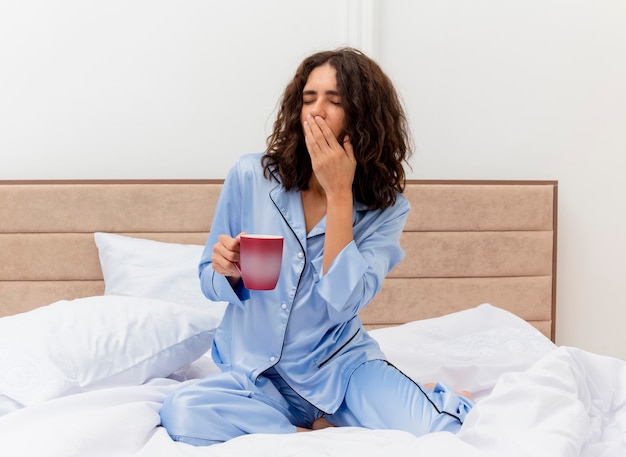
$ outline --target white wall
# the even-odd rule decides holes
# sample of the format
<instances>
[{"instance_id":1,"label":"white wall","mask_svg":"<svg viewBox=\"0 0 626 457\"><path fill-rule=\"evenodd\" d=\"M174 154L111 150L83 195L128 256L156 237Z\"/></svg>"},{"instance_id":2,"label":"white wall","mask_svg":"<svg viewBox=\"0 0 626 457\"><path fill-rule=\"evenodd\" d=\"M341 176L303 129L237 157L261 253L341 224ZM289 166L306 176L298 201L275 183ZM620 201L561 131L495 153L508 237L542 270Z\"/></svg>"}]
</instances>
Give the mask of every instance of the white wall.
<instances>
[{"instance_id":1,"label":"white wall","mask_svg":"<svg viewBox=\"0 0 626 457\"><path fill-rule=\"evenodd\" d=\"M139 178L222 178L238 154L262 150L271 126L277 99L300 59L314 51L346 44L357 45L378 59L396 83L406 103L417 146L410 177L434 179L559 179L559 226L557 302L557 342L626 359L624 276L626 272L626 182L623 178L626 146L626 3L621 0L437 0L317 0L231 0L225 1L175 0L5 0L0 5L0 179Z\"/></svg>"},{"instance_id":2,"label":"white wall","mask_svg":"<svg viewBox=\"0 0 626 457\"><path fill-rule=\"evenodd\" d=\"M557 342L626 359L626 179L626 2L585 0L479 1L449 0L427 1L396 0L384 3L379 22L379 59L403 92L415 133L417 150L412 176L419 178L502 179L557 179L559 183L559 207L557 283Z\"/></svg>"},{"instance_id":3,"label":"white wall","mask_svg":"<svg viewBox=\"0 0 626 457\"><path fill-rule=\"evenodd\" d=\"M314 8L302 1L274 0L184 0L3 0L0 5L0 146L3 156L0 179L82 178L222 178L236 156L244 152L263 150L279 95L301 59L312 52L345 43L359 31L356 19L347 15L360 9L351 1L318 0Z\"/></svg>"}]
</instances>

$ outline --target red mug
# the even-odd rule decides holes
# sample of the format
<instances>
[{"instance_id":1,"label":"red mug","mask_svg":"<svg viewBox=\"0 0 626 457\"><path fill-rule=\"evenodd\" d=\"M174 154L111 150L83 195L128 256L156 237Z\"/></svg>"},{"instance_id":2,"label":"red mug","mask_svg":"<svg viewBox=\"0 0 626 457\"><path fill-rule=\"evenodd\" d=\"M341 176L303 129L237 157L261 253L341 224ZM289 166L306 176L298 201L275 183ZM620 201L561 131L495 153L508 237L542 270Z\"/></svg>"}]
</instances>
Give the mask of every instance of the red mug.
<instances>
[{"instance_id":1,"label":"red mug","mask_svg":"<svg viewBox=\"0 0 626 457\"><path fill-rule=\"evenodd\" d=\"M242 234L240 237L240 262L236 264L242 276L242 279L245 287L251 290L271 290L275 288L280 275L282 261L283 243L284 239L282 236L255 234Z\"/></svg>"}]
</instances>

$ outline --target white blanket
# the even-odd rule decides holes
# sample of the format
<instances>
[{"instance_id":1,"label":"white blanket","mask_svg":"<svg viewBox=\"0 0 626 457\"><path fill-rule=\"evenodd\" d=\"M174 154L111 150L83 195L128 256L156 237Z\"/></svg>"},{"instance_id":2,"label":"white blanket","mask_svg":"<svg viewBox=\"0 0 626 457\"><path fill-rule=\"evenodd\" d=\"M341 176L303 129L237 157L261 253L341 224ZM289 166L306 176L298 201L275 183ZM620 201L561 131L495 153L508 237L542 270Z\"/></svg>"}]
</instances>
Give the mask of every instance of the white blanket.
<instances>
[{"instance_id":1,"label":"white blanket","mask_svg":"<svg viewBox=\"0 0 626 457\"><path fill-rule=\"evenodd\" d=\"M414 455L443 456L551 456L617 457L626 455L626 362L600 356L564 346L544 356L526 371L502 374L492 392L476 404L459 434L437 433L417 438L405 432L351 428L340 428L288 435L249 435L219 445L203 448L173 442L159 424L159 407L165 396L180 383L167 379L158 379L143 385L99 390L60 398L8 414L0 418L0 449L5 456L92 457L143 456L147 457L206 456L313 456Z\"/></svg>"},{"instance_id":2,"label":"white blanket","mask_svg":"<svg viewBox=\"0 0 626 457\"><path fill-rule=\"evenodd\" d=\"M215 369L207 354L168 378L155 377L143 384L103 388L61 396L0 415L0 456L86 457L114 457L273 456L364 456L371 455L408 456L555 457L576 456L585 457L626 457L626 362L567 347L557 348L523 323L494 307L484 306L459 315L408 324L399 328L373 332L392 362L421 381L440 380L468 388L479 397L459 434L435 433L418 438L401 431L352 428L332 428L313 432L284 435L248 435L211 447L195 447L172 441L159 423L160 405L169 392L191 379L201 377Z\"/></svg>"}]
</instances>

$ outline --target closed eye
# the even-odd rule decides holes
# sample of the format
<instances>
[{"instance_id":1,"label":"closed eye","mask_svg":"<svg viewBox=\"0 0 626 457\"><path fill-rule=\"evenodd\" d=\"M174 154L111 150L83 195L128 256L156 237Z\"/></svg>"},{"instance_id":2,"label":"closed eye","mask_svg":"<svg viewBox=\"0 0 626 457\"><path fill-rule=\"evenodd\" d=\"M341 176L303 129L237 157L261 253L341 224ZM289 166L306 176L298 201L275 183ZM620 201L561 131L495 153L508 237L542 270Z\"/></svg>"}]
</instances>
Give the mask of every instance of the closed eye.
<instances>
[{"instance_id":1,"label":"closed eye","mask_svg":"<svg viewBox=\"0 0 626 457\"><path fill-rule=\"evenodd\" d=\"M317 100L317 92L313 90L304 90L303 93L303 104L306 105L313 103ZM337 91L326 91L325 94L328 101L332 104L337 106L341 106L341 97Z\"/></svg>"}]
</instances>

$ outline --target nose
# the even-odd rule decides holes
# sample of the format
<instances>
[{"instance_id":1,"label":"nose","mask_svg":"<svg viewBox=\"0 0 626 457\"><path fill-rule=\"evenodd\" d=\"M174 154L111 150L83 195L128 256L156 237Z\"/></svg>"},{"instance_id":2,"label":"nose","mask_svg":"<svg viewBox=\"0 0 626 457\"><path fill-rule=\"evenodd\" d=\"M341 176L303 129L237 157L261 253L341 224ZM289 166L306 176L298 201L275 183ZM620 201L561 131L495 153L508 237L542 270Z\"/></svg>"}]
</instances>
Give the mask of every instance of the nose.
<instances>
[{"instance_id":1,"label":"nose","mask_svg":"<svg viewBox=\"0 0 626 457\"><path fill-rule=\"evenodd\" d=\"M310 109L309 114L314 117L319 116L323 118L325 118L325 113L324 106L322 101L318 99L310 105L309 106Z\"/></svg>"}]
</instances>

